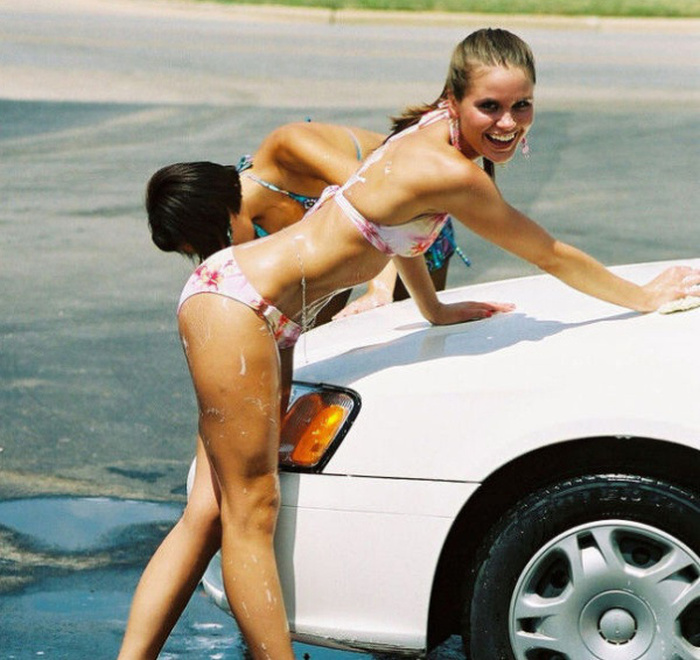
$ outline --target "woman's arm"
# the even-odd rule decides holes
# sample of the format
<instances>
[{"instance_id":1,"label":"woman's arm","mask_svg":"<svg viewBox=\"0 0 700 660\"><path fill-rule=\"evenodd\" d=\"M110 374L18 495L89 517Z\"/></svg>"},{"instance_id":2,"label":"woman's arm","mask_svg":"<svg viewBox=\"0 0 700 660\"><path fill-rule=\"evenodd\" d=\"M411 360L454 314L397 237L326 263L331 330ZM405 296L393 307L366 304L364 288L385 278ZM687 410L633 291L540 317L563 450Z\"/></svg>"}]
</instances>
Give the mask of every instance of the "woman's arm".
<instances>
[{"instance_id":1,"label":"woman's arm","mask_svg":"<svg viewBox=\"0 0 700 660\"><path fill-rule=\"evenodd\" d=\"M347 305L339 312L333 316L334 320L360 313L378 307L391 303L393 299L393 294L397 278L397 269L393 261L389 261L384 269L373 279L367 283L367 291L363 294Z\"/></svg>"},{"instance_id":2,"label":"woman's arm","mask_svg":"<svg viewBox=\"0 0 700 660\"><path fill-rule=\"evenodd\" d=\"M467 301L449 304L442 303L438 297L424 258L420 256L411 258L399 257L394 258L398 271L407 289L416 303L422 315L433 324L442 325L458 323L491 317L494 313L512 311L515 307L512 303L478 302Z\"/></svg>"},{"instance_id":3,"label":"woman's arm","mask_svg":"<svg viewBox=\"0 0 700 660\"><path fill-rule=\"evenodd\" d=\"M688 295L691 286L700 280L700 274L692 268L671 268L644 286L637 285L614 274L592 257L579 249L555 239L539 225L505 202L491 180L483 173L471 172L468 185L446 195L446 209L471 230L504 249L528 261L577 290L608 302L642 312L653 311L666 302Z\"/></svg>"}]
</instances>

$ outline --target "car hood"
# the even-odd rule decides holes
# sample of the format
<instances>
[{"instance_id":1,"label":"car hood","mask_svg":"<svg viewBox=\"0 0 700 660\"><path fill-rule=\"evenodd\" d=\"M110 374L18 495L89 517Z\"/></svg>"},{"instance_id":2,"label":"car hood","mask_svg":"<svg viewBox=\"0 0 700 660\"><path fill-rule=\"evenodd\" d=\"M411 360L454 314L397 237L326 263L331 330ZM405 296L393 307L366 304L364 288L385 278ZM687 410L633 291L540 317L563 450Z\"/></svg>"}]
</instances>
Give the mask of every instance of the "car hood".
<instances>
[{"instance_id":1,"label":"car hood","mask_svg":"<svg viewBox=\"0 0 700 660\"><path fill-rule=\"evenodd\" d=\"M410 299L323 326L303 336L296 348L294 379L349 387L359 393L363 406L352 428L324 470L328 473L422 479L482 481L492 470L523 453L554 442L607 435L649 437L700 447L700 406L696 405L700 384L700 309L675 314L639 314L583 295L550 276L544 275L460 287L440 293L442 301L474 300L514 302L517 310L480 321L450 326L430 326ZM615 267L617 273L640 284L650 280L673 261ZM700 259L682 262L700 268Z\"/></svg>"}]
</instances>

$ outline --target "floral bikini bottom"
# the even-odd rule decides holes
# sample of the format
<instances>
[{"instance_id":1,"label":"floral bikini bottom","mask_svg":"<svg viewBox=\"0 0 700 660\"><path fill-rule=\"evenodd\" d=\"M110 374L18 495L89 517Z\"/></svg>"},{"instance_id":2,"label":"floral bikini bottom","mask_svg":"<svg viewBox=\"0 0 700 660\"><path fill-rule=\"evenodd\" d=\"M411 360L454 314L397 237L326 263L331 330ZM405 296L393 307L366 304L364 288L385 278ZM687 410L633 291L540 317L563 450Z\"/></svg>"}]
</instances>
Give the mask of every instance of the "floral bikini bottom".
<instances>
[{"instance_id":1,"label":"floral bikini bottom","mask_svg":"<svg viewBox=\"0 0 700 660\"><path fill-rule=\"evenodd\" d=\"M253 309L258 315L266 321L279 348L289 348L295 344L301 333L301 326L288 317L257 292L240 269L233 255L233 249L228 247L210 256L192 273L182 292L178 306L178 313L186 300L199 293L216 293L238 301Z\"/></svg>"}]
</instances>

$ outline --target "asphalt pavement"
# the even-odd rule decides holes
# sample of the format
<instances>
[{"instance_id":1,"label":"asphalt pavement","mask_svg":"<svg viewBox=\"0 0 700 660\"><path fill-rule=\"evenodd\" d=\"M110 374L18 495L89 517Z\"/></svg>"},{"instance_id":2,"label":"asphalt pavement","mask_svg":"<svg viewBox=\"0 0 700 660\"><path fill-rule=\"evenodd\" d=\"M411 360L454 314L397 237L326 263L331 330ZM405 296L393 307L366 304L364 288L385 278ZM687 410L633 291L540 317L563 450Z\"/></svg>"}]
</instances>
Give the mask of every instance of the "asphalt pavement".
<instances>
[{"instance_id":1,"label":"asphalt pavement","mask_svg":"<svg viewBox=\"0 0 700 660\"><path fill-rule=\"evenodd\" d=\"M0 497L57 493L182 500L184 476L192 451L196 419L193 395L176 334L174 308L191 264L178 256L161 254L150 242L143 207L143 189L148 176L164 163L195 158L234 163L276 125L309 117L387 130L387 117L407 103L425 101L440 92L448 55L457 39L486 20L516 29L532 44L539 62L538 109L529 160L519 157L497 174L505 196L561 238L575 242L608 264L696 255L700 237L697 173L700 94L698 21L555 21L492 17L433 17L416 24L400 18L375 22L320 12L278 12L193 3L116 0L17 3L0 0L0 101L3 202L1 242L3 306L0 360ZM449 284L454 285L533 272L531 268L459 229L459 240L475 265L452 264Z\"/></svg>"}]
</instances>

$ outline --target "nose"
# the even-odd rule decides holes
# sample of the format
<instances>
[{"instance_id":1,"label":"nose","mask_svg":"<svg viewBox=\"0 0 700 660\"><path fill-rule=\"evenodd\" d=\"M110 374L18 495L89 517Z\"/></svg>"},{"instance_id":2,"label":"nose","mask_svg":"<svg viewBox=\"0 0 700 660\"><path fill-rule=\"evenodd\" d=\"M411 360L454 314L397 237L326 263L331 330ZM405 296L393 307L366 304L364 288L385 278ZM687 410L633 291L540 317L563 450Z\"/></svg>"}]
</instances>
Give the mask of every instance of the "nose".
<instances>
[{"instance_id":1,"label":"nose","mask_svg":"<svg viewBox=\"0 0 700 660\"><path fill-rule=\"evenodd\" d=\"M511 113L505 111L498 120L497 125L500 129L505 130L509 130L515 128L517 124Z\"/></svg>"}]
</instances>

